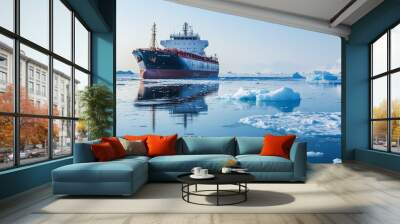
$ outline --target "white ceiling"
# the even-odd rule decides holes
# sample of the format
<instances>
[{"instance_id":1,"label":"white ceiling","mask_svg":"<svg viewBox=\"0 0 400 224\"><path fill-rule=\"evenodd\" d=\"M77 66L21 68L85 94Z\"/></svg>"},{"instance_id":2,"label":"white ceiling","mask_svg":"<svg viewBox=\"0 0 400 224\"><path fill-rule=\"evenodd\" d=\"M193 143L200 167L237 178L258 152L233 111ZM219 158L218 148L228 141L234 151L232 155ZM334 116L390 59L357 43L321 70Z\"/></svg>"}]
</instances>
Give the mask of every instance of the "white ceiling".
<instances>
[{"instance_id":1,"label":"white ceiling","mask_svg":"<svg viewBox=\"0 0 400 224\"><path fill-rule=\"evenodd\" d=\"M168 0L168 1L200 8L259 20L300 28L308 30L330 34L347 38L351 31L350 26L374 8L380 4L384 0Z\"/></svg>"}]
</instances>

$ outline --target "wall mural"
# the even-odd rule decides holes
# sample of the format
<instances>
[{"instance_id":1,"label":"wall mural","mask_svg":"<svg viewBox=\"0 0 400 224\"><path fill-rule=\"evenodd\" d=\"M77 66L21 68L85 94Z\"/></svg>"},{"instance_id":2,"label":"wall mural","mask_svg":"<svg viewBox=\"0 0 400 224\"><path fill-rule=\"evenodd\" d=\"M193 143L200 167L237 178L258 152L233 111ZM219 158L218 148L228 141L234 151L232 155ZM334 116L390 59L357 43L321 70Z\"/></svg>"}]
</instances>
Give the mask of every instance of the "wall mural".
<instances>
[{"instance_id":1,"label":"wall mural","mask_svg":"<svg viewBox=\"0 0 400 224\"><path fill-rule=\"evenodd\" d=\"M274 39L278 43L289 42L288 46L281 45L282 52L276 51L263 52L262 55L275 55L271 60L287 57L295 59L285 65L281 63L255 63L251 55L253 50L257 51L262 49L253 48L253 43L248 42L244 35L239 43L237 39L234 47L248 43L248 53L239 46L235 55L226 52L230 47L224 46L224 39L235 38L225 34L223 26L217 23L208 26L216 26L220 32L215 34L215 28L200 27L203 23L199 21L199 33L194 31L196 14L217 17L221 23L226 19L236 18L239 22L254 24L258 27L278 26L265 23L163 2L159 2L161 7L168 7L179 12L171 21L182 21L163 28L166 22L162 20L162 12L157 18L149 17L149 22L135 30L136 38L126 35L127 24L118 23L117 80L117 134L172 134L177 133L181 136L193 135L202 136L263 136L268 133L277 135L296 134L299 141L306 141L308 145L308 157L310 162L321 162L325 163L340 162L341 122L341 85L340 62L340 39L305 31L279 26L285 32L296 33L297 37L288 40ZM296 44L314 46L313 40L301 41L311 35L323 43L327 44L326 58L323 50L315 48L296 49ZM136 16L124 10L130 1L122 1L118 6L118 20L123 21ZM157 6L149 6L139 0L138 10L144 14L150 10L157 11ZM180 11L193 10L193 22L186 23L187 16L180 16ZM297 59L300 63L309 63L308 67L296 64ZM267 43L261 39L259 47ZM328 52L332 48L339 48L334 51ZM240 30L232 31L241 34ZM212 29L213 34L208 37ZM255 36L259 31L254 31Z\"/></svg>"}]
</instances>

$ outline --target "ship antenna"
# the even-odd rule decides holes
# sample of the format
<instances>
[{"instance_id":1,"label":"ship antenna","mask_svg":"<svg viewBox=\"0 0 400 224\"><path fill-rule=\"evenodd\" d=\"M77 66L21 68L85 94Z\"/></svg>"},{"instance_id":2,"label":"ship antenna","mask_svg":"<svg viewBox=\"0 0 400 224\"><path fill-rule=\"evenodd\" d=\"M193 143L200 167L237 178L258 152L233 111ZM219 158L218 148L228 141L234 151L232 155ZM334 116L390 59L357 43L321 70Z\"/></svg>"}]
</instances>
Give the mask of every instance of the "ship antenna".
<instances>
[{"instance_id":1,"label":"ship antenna","mask_svg":"<svg viewBox=\"0 0 400 224\"><path fill-rule=\"evenodd\" d=\"M156 23L153 23L153 25L151 30L152 34L151 32L150 48L152 49L156 49L157 48L156 35Z\"/></svg>"}]
</instances>

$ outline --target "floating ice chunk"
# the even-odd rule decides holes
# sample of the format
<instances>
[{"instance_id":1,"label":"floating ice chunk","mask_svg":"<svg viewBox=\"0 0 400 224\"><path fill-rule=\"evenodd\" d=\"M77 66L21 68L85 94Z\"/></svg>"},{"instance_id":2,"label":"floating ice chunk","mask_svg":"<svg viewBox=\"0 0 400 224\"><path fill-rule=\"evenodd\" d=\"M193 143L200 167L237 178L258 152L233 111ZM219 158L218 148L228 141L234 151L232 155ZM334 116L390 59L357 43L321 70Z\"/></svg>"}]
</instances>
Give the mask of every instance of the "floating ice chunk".
<instances>
[{"instance_id":1,"label":"floating ice chunk","mask_svg":"<svg viewBox=\"0 0 400 224\"><path fill-rule=\"evenodd\" d=\"M271 102L294 101L300 101L300 94L292 89L287 87L281 87L281 88L271 91L266 90L262 89L258 90L244 90L243 88L239 88L233 95L229 96L223 96L220 98L225 98L233 100L237 100L247 102L247 101L256 102Z\"/></svg>"},{"instance_id":2,"label":"floating ice chunk","mask_svg":"<svg viewBox=\"0 0 400 224\"><path fill-rule=\"evenodd\" d=\"M296 92L292 89L287 87L282 87L278 89L265 94L260 94L259 96L259 100L257 97L257 100L262 101L299 101L300 99L300 94Z\"/></svg>"},{"instance_id":3,"label":"floating ice chunk","mask_svg":"<svg viewBox=\"0 0 400 224\"><path fill-rule=\"evenodd\" d=\"M306 75L306 81L310 83L327 84L340 84L341 82L341 76L325 71L315 71Z\"/></svg>"},{"instance_id":4,"label":"floating ice chunk","mask_svg":"<svg viewBox=\"0 0 400 224\"><path fill-rule=\"evenodd\" d=\"M304 79L307 77L302 76L299 72L295 72L297 73L292 74L291 78L296 79Z\"/></svg>"},{"instance_id":5,"label":"floating ice chunk","mask_svg":"<svg viewBox=\"0 0 400 224\"><path fill-rule=\"evenodd\" d=\"M325 154L323 152L313 151L308 151L307 154L308 157L321 157Z\"/></svg>"},{"instance_id":6,"label":"floating ice chunk","mask_svg":"<svg viewBox=\"0 0 400 224\"><path fill-rule=\"evenodd\" d=\"M256 115L245 117L240 119L239 122L240 123L252 126L256 128L265 129L269 131L281 133L290 133L305 136L312 136L317 135L321 136L336 135L341 135L341 112L303 112L295 111L297 112L279 113L272 115Z\"/></svg>"},{"instance_id":7,"label":"floating ice chunk","mask_svg":"<svg viewBox=\"0 0 400 224\"><path fill-rule=\"evenodd\" d=\"M341 164L342 162L343 161L339 158L335 158L334 160L333 158L333 163L336 164Z\"/></svg>"}]
</instances>

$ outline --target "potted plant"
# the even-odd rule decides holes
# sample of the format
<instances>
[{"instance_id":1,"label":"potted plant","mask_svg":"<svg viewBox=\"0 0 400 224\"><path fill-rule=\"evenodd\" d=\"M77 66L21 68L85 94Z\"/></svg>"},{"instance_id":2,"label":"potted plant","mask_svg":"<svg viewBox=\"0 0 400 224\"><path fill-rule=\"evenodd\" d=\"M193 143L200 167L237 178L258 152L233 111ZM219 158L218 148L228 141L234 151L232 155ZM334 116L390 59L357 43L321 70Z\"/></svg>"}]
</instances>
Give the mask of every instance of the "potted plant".
<instances>
[{"instance_id":1,"label":"potted plant","mask_svg":"<svg viewBox=\"0 0 400 224\"><path fill-rule=\"evenodd\" d=\"M112 125L113 105L114 107L113 95L109 88L104 85L97 84L87 87L80 93L79 104L82 111L81 116L82 121L78 123L86 125L89 140L97 139L103 137L110 136L110 129Z\"/></svg>"}]
</instances>

